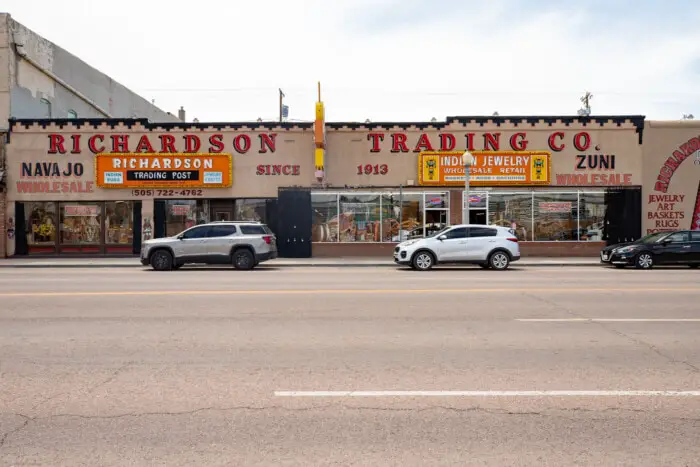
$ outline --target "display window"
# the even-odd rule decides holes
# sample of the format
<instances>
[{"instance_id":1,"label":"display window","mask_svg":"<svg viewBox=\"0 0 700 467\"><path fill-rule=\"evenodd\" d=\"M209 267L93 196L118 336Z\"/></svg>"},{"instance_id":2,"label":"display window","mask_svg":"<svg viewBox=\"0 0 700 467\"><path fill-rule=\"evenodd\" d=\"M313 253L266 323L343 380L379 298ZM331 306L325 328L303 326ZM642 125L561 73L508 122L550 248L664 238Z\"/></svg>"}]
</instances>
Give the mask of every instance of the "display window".
<instances>
[{"instance_id":1,"label":"display window","mask_svg":"<svg viewBox=\"0 0 700 467\"><path fill-rule=\"evenodd\" d=\"M311 195L313 216L312 238L313 242L342 242L346 243L367 242L397 242L413 238L419 238L448 226L449 210L449 194L445 192L430 193L418 192L393 192L377 193L343 192L338 193L316 192Z\"/></svg>"},{"instance_id":2,"label":"display window","mask_svg":"<svg viewBox=\"0 0 700 467\"><path fill-rule=\"evenodd\" d=\"M53 202L30 202L25 204L25 211L27 218L25 231L27 240L27 245L37 247L55 246L57 237L58 218L57 211L57 203Z\"/></svg>"},{"instance_id":3,"label":"display window","mask_svg":"<svg viewBox=\"0 0 700 467\"><path fill-rule=\"evenodd\" d=\"M133 243L133 233L134 229L133 222L133 211L134 207L133 202L128 201L105 202L105 221L104 229L106 234L105 243L116 245L129 245Z\"/></svg>"},{"instance_id":4,"label":"display window","mask_svg":"<svg viewBox=\"0 0 700 467\"><path fill-rule=\"evenodd\" d=\"M513 193L488 192L488 210L489 224L513 228L519 240L524 241L603 241L603 224L606 208L604 192L586 191L581 190L573 192L537 191Z\"/></svg>"},{"instance_id":5,"label":"display window","mask_svg":"<svg viewBox=\"0 0 700 467\"><path fill-rule=\"evenodd\" d=\"M251 221L265 223L267 219L266 207L267 205L266 199L235 199L234 221Z\"/></svg>"},{"instance_id":6,"label":"display window","mask_svg":"<svg viewBox=\"0 0 700 467\"><path fill-rule=\"evenodd\" d=\"M166 236L170 237L175 236L187 229L197 225L209 222L209 200L165 200L166 216Z\"/></svg>"},{"instance_id":7,"label":"display window","mask_svg":"<svg viewBox=\"0 0 700 467\"><path fill-rule=\"evenodd\" d=\"M98 245L102 243L102 203L79 202L59 203L60 221L60 245Z\"/></svg>"},{"instance_id":8,"label":"display window","mask_svg":"<svg viewBox=\"0 0 700 467\"><path fill-rule=\"evenodd\" d=\"M580 235L578 224L578 193L536 193L533 193L533 233L535 241L578 241Z\"/></svg>"}]
</instances>

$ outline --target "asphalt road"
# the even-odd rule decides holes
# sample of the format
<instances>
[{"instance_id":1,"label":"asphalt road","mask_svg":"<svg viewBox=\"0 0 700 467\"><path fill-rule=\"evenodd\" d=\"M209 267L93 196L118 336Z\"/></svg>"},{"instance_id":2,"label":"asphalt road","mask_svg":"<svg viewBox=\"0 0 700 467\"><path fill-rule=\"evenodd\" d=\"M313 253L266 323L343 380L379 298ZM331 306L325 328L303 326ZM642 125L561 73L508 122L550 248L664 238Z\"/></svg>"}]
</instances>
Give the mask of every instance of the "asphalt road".
<instances>
[{"instance_id":1,"label":"asphalt road","mask_svg":"<svg viewBox=\"0 0 700 467\"><path fill-rule=\"evenodd\" d=\"M424 273L386 268L264 268L246 273L223 269L186 270L164 273L138 269L0 269L0 465L355 465L378 466L447 465L535 465L700 466L700 272L687 269L643 271L573 267L518 269L502 272L473 269L442 269Z\"/></svg>"}]
</instances>

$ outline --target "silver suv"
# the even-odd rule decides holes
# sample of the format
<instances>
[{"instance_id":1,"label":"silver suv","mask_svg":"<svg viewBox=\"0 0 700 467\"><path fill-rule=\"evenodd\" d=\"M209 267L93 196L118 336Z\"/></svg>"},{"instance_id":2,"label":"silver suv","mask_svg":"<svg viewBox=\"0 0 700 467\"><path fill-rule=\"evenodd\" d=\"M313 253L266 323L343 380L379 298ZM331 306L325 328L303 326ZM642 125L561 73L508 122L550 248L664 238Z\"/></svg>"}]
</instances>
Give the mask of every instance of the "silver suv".
<instances>
[{"instance_id":1,"label":"silver suv","mask_svg":"<svg viewBox=\"0 0 700 467\"><path fill-rule=\"evenodd\" d=\"M141 264L150 265L156 270L163 271L177 269L188 263L221 264L232 264L235 269L248 270L263 262L277 257L276 237L267 225L256 222L213 222L192 227L176 236L148 240L143 242L141 250Z\"/></svg>"}]
</instances>

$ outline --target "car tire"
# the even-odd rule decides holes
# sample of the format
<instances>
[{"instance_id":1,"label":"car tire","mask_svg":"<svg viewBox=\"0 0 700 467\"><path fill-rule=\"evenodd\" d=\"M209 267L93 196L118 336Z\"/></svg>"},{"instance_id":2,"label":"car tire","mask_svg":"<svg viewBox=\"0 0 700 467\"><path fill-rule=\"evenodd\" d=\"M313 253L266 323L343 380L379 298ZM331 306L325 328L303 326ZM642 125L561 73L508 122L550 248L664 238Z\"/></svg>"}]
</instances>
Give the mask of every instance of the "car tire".
<instances>
[{"instance_id":1,"label":"car tire","mask_svg":"<svg viewBox=\"0 0 700 467\"><path fill-rule=\"evenodd\" d=\"M150 259L150 263L153 269L157 271L170 271L173 267L173 257L168 251L164 250L157 250L152 254Z\"/></svg>"},{"instance_id":2,"label":"car tire","mask_svg":"<svg viewBox=\"0 0 700 467\"><path fill-rule=\"evenodd\" d=\"M411 264L414 269L420 271L426 271L432 269L435 263L435 256L431 252L427 251L420 251L413 256Z\"/></svg>"},{"instance_id":3,"label":"car tire","mask_svg":"<svg viewBox=\"0 0 700 467\"><path fill-rule=\"evenodd\" d=\"M508 268L510 263L510 259L507 253L501 251L497 251L492 253L489 257L489 265L491 269L498 270L504 270Z\"/></svg>"},{"instance_id":4,"label":"car tire","mask_svg":"<svg viewBox=\"0 0 700 467\"><path fill-rule=\"evenodd\" d=\"M232 262L235 269L240 270L248 270L252 269L255 265L255 261L252 253L247 249L240 249L235 251L232 256Z\"/></svg>"},{"instance_id":5,"label":"car tire","mask_svg":"<svg viewBox=\"0 0 700 467\"><path fill-rule=\"evenodd\" d=\"M654 265L654 262L652 254L647 252L642 252L635 257L635 267L638 269L652 269Z\"/></svg>"}]
</instances>

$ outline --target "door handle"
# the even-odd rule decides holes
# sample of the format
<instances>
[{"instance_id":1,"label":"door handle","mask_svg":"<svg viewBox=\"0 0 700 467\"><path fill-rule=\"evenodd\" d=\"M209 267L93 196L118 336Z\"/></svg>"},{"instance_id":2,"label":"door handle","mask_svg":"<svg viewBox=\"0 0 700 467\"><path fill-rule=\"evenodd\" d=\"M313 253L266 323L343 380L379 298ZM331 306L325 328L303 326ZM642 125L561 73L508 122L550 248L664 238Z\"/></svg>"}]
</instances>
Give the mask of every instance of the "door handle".
<instances>
[{"instance_id":1,"label":"door handle","mask_svg":"<svg viewBox=\"0 0 700 467\"><path fill-rule=\"evenodd\" d=\"M689 245L685 245L681 248L691 248L691 246Z\"/></svg>"}]
</instances>

